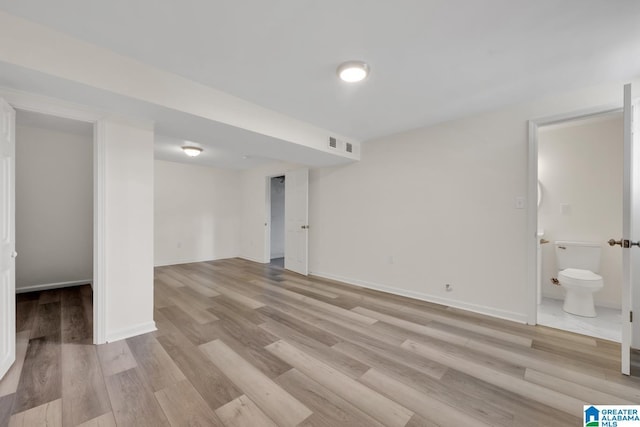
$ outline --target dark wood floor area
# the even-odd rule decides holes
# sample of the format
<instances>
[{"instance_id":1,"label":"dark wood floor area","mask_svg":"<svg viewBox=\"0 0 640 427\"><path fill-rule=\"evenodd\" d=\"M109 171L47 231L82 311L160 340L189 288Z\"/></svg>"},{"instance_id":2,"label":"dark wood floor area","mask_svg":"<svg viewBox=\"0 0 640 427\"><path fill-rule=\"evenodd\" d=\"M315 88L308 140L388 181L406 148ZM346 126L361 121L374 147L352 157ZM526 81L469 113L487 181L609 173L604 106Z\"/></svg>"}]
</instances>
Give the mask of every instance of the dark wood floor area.
<instances>
[{"instance_id":1,"label":"dark wood floor area","mask_svg":"<svg viewBox=\"0 0 640 427\"><path fill-rule=\"evenodd\" d=\"M70 406L76 395L93 386L91 375L98 378L102 376L96 357L96 348L92 343L92 293L90 285L62 289L18 294L16 313L17 346L16 362L0 383L0 426L12 425L19 426L41 425L42 414L50 414L54 408L60 414L64 411L66 422L72 423L77 409ZM97 399L92 400L101 410L110 411L107 394L102 402ZM39 416L33 417L37 411Z\"/></svg>"},{"instance_id":2,"label":"dark wood floor area","mask_svg":"<svg viewBox=\"0 0 640 427\"><path fill-rule=\"evenodd\" d=\"M235 259L156 268L155 317L159 331L102 346L90 346L90 288L75 288L18 297L18 363L0 385L0 425L27 426L209 426L245 427L267 426L574 426L581 425L582 404L640 404L640 380L619 375L619 344L541 327L530 327L433 304L354 287L327 280L296 275L278 267Z\"/></svg>"}]
</instances>

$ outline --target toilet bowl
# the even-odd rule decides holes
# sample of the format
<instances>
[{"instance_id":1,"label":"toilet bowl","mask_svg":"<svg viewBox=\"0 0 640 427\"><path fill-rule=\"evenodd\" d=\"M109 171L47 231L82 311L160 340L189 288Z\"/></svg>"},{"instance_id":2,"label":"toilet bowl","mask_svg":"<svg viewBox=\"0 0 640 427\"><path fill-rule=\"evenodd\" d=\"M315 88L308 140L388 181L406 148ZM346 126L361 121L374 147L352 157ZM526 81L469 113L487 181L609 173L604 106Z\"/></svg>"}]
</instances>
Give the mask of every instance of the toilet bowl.
<instances>
[{"instance_id":1,"label":"toilet bowl","mask_svg":"<svg viewBox=\"0 0 640 427\"><path fill-rule=\"evenodd\" d=\"M597 317L594 304L593 294L604 287L602 277L588 270L568 268L559 272L558 279L561 286L565 289L566 293L563 306L563 310L568 313L585 317Z\"/></svg>"},{"instance_id":2,"label":"toilet bowl","mask_svg":"<svg viewBox=\"0 0 640 427\"><path fill-rule=\"evenodd\" d=\"M596 273L599 272L601 247L598 243L582 242L556 241L555 245L556 249L556 259L559 272L558 277L559 284L565 291L563 310L568 313L585 317L596 317L593 294L603 288L604 284L602 277Z\"/></svg>"}]
</instances>

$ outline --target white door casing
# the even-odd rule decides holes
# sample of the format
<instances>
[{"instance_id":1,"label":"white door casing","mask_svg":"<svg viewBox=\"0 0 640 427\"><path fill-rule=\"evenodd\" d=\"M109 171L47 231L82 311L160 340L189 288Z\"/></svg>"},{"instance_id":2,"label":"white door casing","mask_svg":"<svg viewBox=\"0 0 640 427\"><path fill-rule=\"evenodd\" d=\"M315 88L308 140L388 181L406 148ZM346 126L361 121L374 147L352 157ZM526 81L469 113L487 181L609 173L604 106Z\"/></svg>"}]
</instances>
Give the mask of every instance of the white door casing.
<instances>
[{"instance_id":1,"label":"white door casing","mask_svg":"<svg viewBox=\"0 0 640 427\"><path fill-rule=\"evenodd\" d=\"M94 124L94 167L94 243L93 308L94 318L93 336L94 344L101 344L106 342L107 308L105 286L107 269L105 256L106 248L106 233L105 229L106 217L106 141L104 113L68 103L64 101L32 93L11 90L3 87L0 91L0 96L9 101L12 106L19 110L30 111L62 118L86 122Z\"/></svg>"},{"instance_id":2,"label":"white door casing","mask_svg":"<svg viewBox=\"0 0 640 427\"><path fill-rule=\"evenodd\" d=\"M0 379L4 376L15 360L15 258L16 254L15 249L15 111L4 99L0 98Z\"/></svg>"},{"instance_id":3,"label":"white door casing","mask_svg":"<svg viewBox=\"0 0 640 427\"><path fill-rule=\"evenodd\" d=\"M623 167L623 225L622 242L640 243L640 146L638 140L638 115L640 111L637 101L632 101L632 86L629 84L624 86L624 144ZM630 348L638 346L638 338L633 336L639 332L634 330L631 314L634 304L634 297L638 298L638 292L633 292L640 287L640 246L622 244L623 275L621 296L622 318L621 371L625 375L630 375Z\"/></svg>"},{"instance_id":4,"label":"white door casing","mask_svg":"<svg viewBox=\"0 0 640 427\"><path fill-rule=\"evenodd\" d=\"M632 100L632 85L626 85L624 89L624 144L623 167L623 227L622 240L640 243L640 145L634 136L640 135L640 120L637 116L640 112L640 103ZM622 314L621 372L625 374L630 374L630 348L640 348L640 328L633 328L630 313L635 309L637 318L640 314L640 270L640 246L632 246L623 249L623 270L621 298ZM610 104L574 112L536 119L529 121L529 134L528 167L529 171L528 188L529 201L537 199L538 165L538 130L539 126L562 122L621 110L619 104ZM529 203L528 207L527 234L532 239L527 242L528 253L527 274L528 279L527 288L529 292L527 320L527 324L537 324L537 249L537 205Z\"/></svg>"},{"instance_id":5,"label":"white door casing","mask_svg":"<svg viewBox=\"0 0 640 427\"><path fill-rule=\"evenodd\" d=\"M303 275L308 275L308 193L309 169L299 169L285 173L285 268Z\"/></svg>"}]
</instances>

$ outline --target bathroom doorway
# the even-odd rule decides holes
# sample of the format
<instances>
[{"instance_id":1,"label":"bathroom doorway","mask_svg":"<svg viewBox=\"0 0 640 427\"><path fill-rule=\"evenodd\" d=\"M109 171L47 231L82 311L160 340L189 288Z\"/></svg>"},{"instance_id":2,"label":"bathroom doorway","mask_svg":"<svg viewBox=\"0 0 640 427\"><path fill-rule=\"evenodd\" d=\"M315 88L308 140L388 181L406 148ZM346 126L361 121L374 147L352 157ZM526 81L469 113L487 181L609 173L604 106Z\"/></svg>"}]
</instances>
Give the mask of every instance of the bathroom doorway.
<instances>
[{"instance_id":1,"label":"bathroom doorway","mask_svg":"<svg viewBox=\"0 0 640 427\"><path fill-rule=\"evenodd\" d=\"M619 109L554 122L537 127L538 223L537 324L614 341L620 342L622 326L621 313L622 260L621 251L610 248L607 242L612 236L622 236L623 163L623 114ZM594 273L602 277L603 288L593 292L596 317L568 313L563 308L567 291L558 280L557 251L564 249L568 245L556 242L581 242L592 243L600 253L600 262Z\"/></svg>"},{"instance_id":2,"label":"bathroom doorway","mask_svg":"<svg viewBox=\"0 0 640 427\"><path fill-rule=\"evenodd\" d=\"M285 175L270 178L270 234L269 244L270 250L270 264L279 267L284 268L285 247Z\"/></svg>"}]
</instances>

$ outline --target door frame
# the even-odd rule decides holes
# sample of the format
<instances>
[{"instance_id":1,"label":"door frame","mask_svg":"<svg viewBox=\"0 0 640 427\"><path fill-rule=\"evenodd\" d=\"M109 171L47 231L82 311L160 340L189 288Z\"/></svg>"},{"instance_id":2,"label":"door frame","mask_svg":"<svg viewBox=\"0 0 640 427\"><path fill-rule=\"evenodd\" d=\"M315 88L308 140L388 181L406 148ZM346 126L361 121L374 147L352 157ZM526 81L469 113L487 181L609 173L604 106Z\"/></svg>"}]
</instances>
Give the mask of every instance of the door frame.
<instances>
[{"instance_id":1,"label":"door frame","mask_svg":"<svg viewBox=\"0 0 640 427\"><path fill-rule=\"evenodd\" d=\"M285 175L286 184L285 189L285 247L284 268L295 273L308 277L309 271L309 182L310 171L308 167L302 167L288 171ZM304 221L300 224L295 224L296 231L292 233L291 223L296 221L298 210L303 205ZM301 247L304 251L304 262L301 264L294 260ZM304 189L304 203L302 204L297 190L306 186ZM300 246L300 234L303 233L304 245ZM305 186L300 185L300 178L303 178Z\"/></svg>"},{"instance_id":2,"label":"door frame","mask_svg":"<svg viewBox=\"0 0 640 427\"><path fill-rule=\"evenodd\" d=\"M105 218L106 194L105 186L106 137L103 119L105 115L87 109L80 106L44 96L0 87L0 95L15 109L29 111L69 119L86 122L93 124L93 235L93 276L92 280L93 296L93 344L101 344L106 342L106 300L105 296L106 246Z\"/></svg>"},{"instance_id":3,"label":"door frame","mask_svg":"<svg viewBox=\"0 0 640 427\"><path fill-rule=\"evenodd\" d=\"M266 264L271 262L271 233L272 229L271 206L271 180L278 177L285 176L285 171L284 173L271 175L265 177L266 181L266 199L265 238L264 256ZM285 255L286 253L286 243L285 245ZM286 188L286 179L284 184Z\"/></svg>"},{"instance_id":4,"label":"door frame","mask_svg":"<svg viewBox=\"0 0 640 427\"><path fill-rule=\"evenodd\" d=\"M538 133L539 127L578 119L582 119L603 114L623 111L623 105L618 103L603 105L570 112L532 119L528 120L528 167L527 200L531 201L527 204L527 237L526 241L527 249L527 263L526 304L527 324L537 325L537 251L538 209L537 203L532 202L538 198Z\"/></svg>"},{"instance_id":5,"label":"door frame","mask_svg":"<svg viewBox=\"0 0 640 427\"><path fill-rule=\"evenodd\" d=\"M271 259L271 189L271 179L277 177L289 174L301 168L309 170L308 168L299 166L294 168L288 168L284 171L276 173L270 173L264 176L265 205L264 228L264 239L262 251L262 263L270 263ZM288 251L286 241L286 219L287 215L286 200L286 195L285 197L285 260ZM286 190L287 180L285 180L285 188ZM307 252L308 250L308 240L307 242ZM307 196L309 190L307 187Z\"/></svg>"},{"instance_id":6,"label":"door frame","mask_svg":"<svg viewBox=\"0 0 640 427\"><path fill-rule=\"evenodd\" d=\"M0 99L1 103L0 119L3 123L1 127L2 137L0 152L0 160L3 164L2 171L4 178L8 178L10 185L8 191L2 191L2 203L4 212L0 220L4 224L8 223L8 228L1 239L3 264L1 276L9 278L6 282L2 280L0 292L2 294L0 310L0 345L2 352L0 356L0 381L7 375L11 367L15 363L17 343L16 332L15 268L16 264L15 256L16 252L15 237L15 212L15 163L16 152L15 135L16 137L15 126L16 117L14 108L3 99ZM6 183L3 181L0 185L4 187Z\"/></svg>"}]
</instances>

